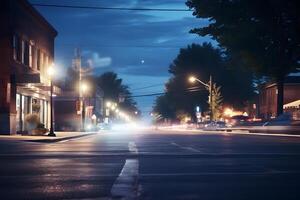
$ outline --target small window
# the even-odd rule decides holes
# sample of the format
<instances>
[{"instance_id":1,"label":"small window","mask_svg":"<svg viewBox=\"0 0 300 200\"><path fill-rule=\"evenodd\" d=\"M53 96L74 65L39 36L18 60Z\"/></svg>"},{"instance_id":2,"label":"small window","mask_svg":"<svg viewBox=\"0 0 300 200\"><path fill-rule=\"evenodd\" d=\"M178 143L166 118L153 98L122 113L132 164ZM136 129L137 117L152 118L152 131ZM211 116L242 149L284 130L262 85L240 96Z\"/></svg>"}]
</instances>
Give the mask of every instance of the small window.
<instances>
[{"instance_id":1,"label":"small window","mask_svg":"<svg viewBox=\"0 0 300 200\"><path fill-rule=\"evenodd\" d=\"M21 58L22 52L21 53L22 47L22 43L20 42L22 42L19 36L18 35L14 35L13 38L12 44L13 48L13 59L16 61L21 62Z\"/></svg>"},{"instance_id":2,"label":"small window","mask_svg":"<svg viewBox=\"0 0 300 200\"><path fill-rule=\"evenodd\" d=\"M38 64L38 52L36 47L34 45L32 50L33 52L33 67L36 71Z\"/></svg>"},{"instance_id":3,"label":"small window","mask_svg":"<svg viewBox=\"0 0 300 200\"><path fill-rule=\"evenodd\" d=\"M21 63L23 63L24 65L25 61L25 41L23 40L21 40Z\"/></svg>"},{"instance_id":4,"label":"small window","mask_svg":"<svg viewBox=\"0 0 300 200\"><path fill-rule=\"evenodd\" d=\"M31 45L29 45L29 67L31 67L32 69L33 65L33 46Z\"/></svg>"},{"instance_id":5,"label":"small window","mask_svg":"<svg viewBox=\"0 0 300 200\"><path fill-rule=\"evenodd\" d=\"M36 50L37 54L37 60L36 58L37 62L36 60L37 64L37 70L40 70L41 66L40 68L41 64L41 51L38 49Z\"/></svg>"},{"instance_id":6,"label":"small window","mask_svg":"<svg viewBox=\"0 0 300 200\"><path fill-rule=\"evenodd\" d=\"M30 63L29 62L30 59L29 58L30 50L28 41L25 41L25 45L24 58L24 64L28 66L29 66Z\"/></svg>"},{"instance_id":7,"label":"small window","mask_svg":"<svg viewBox=\"0 0 300 200\"><path fill-rule=\"evenodd\" d=\"M44 64L44 54L41 50L40 53L40 66L39 70L43 70Z\"/></svg>"},{"instance_id":8,"label":"small window","mask_svg":"<svg viewBox=\"0 0 300 200\"><path fill-rule=\"evenodd\" d=\"M18 38L15 34L13 37L13 58L14 60L18 60Z\"/></svg>"}]
</instances>

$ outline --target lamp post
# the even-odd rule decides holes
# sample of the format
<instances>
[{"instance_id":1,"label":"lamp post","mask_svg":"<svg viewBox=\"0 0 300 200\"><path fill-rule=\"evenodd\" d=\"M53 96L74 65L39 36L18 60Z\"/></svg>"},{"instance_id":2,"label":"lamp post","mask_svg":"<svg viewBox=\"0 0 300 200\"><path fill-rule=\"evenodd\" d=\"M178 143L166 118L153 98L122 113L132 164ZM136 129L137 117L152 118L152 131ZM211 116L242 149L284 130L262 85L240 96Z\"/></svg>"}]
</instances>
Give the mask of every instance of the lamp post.
<instances>
[{"instance_id":1,"label":"lamp post","mask_svg":"<svg viewBox=\"0 0 300 200\"><path fill-rule=\"evenodd\" d=\"M54 132L53 111L53 83L52 79L54 74L54 70L53 65L48 68L48 73L50 80L50 130L48 136L54 137L57 135Z\"/></svg>"},{"instance_id":2,"label":"lamp post","mask_svg":"<svg viewBox=\"0 0 300 200\"><path fill-rule=\"evenodd\" d=\"M88 89L88 87L86 83L81 83L80 86L80 90L82 93L82 131L85 131L85 114L86 116L85 111L85 94Z\"/></svg>"},{"instance_id":3,"label":"lamp post","mask_svg":"<svg viewBox=\"0 0 300 200\"><path fill-rule=\"evenodd\" d=\"M213 116L212 101L213 86L212 81L212 77L210 74L210 78L209 83L206 83L200 80L194 76L189 77L189 81L192 83L196 82L196 81L200 83L206 87L206 90L207 88L209 92L209 96L210 112L210 121L212 121Z\"/></svg>"}]
</instances>

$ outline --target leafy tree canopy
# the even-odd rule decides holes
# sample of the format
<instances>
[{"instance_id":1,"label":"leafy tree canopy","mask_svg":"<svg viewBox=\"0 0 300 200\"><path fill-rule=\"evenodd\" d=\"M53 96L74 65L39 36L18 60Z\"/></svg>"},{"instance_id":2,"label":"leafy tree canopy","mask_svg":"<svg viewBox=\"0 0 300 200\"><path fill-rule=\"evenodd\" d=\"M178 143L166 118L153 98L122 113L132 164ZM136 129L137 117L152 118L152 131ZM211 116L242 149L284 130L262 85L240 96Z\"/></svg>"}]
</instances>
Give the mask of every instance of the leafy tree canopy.
<instances>
[{"instance_id":1,"label":"leafy tree canopy","mask_svg":"<svg viewBox=\"0 0 300 200\"><path fill-rule=\"evenodd\" d=\"M122 83L122 79L118 78L117 74L113 72L107 72L97 77L96 78L96 84L102 89L104 93L104 97L105 101L110 101L119 102L119 99L121 96L124 97L124 101L119 103L119 106L123 109L127 111L132 112L138 111L137 106L136 108L136 103L131 96L131 93L128 86Z\"/></svg>"},{"instance_id":2,"label":"leafy tree canopy","mask_svg":"<svg viewBox=\"0 0 300 200\"><path fill-rule=\"evenodd\" d=\"M300 54L300 12L299 14L300 1L296 0L274 0L270 1L252 0L189 0L185 3L193 10L196 17L209 19L210 23L207 27L195 28L190 32L204 36L209 35L219 43L229 54L233 61L241 63L241 66L247 66L255 70L255 72L265 75L274 77L277 79L281 79L287 74L299 66Z\"/></svg>"}]
</instances>

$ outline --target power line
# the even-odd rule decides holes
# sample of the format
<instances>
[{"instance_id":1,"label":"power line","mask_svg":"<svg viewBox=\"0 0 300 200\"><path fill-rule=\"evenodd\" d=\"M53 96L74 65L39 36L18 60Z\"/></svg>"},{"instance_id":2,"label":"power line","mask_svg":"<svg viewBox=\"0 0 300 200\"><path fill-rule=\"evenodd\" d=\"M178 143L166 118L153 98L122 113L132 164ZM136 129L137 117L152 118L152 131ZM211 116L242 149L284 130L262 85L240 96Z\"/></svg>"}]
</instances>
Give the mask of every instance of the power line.
<instances>
[{"instance_id":1,"label":"power line","mask_svg":"<svg viewBox=\"0 0 300 200\"><path fill-rule=\"evenodd\" d=\"M146 97L153 96L157 96L162 95L167 93L165 92L161 92L163 93L157 93L149 94L139 95L135 95L129 96L134 98L139 97Z\"/></svg>"},{"instance_id":2,"label":"power line","mask_svg":"<svg viewBox=\"0 0 300 200\"><path fill-rule=\"evenodd\" d=\"M69 44L71 43L66 44L60 43L62 44L56 44L56 46L72 46L89 47L93 47L110 48L157 48L174 49L183 48L184 45L187 45L185 44L181 45L183 46L166 45L162 46L163 45L112 45L94 44Z\"/></svg>"},{"instance_id":3,"label":"power line","mask_svg":"<svg viewBox=\"0 0 300 200\"><path fill-rule=\"evenodd\" d=\"M175 91L170 91L168 92L154 93L150 94L134 95L133 95L128 96L134 98L139 97L145 97L158 96L170 93L175 93ZM204 90L207 90L203 88L199 88L197 89L188 89L184 91L180 91L186 93L192 92L196 92Z\"/></svg>"},{"instance_id":4,"label":"power line","mask_svg":"<svg viewBox=\"0 0 300 200\"><path fill-rule=\"evenodd\" d=\"M60 8L79 9L84 9L103 10L110 10L129 11L148 11L165 12L189 12L193 11L189 9L184 9L166 8L137 8L119 7L112 7L94 6L80 6L70 5L48 4L34 3L31 5L39 7L47 7Z\"/></svg>"},{"instance_id":5,"label":"power line","mask_svg":"<svg viewBox=\"0 0 300 200\"><path fill-rule=\"evenodd\" d=\"M145 89L159 86L163 85L165 84L153 84L155 85L146 86L144 87L131 89L131 91L135 91Z\"/></svg>"}]
</instances>

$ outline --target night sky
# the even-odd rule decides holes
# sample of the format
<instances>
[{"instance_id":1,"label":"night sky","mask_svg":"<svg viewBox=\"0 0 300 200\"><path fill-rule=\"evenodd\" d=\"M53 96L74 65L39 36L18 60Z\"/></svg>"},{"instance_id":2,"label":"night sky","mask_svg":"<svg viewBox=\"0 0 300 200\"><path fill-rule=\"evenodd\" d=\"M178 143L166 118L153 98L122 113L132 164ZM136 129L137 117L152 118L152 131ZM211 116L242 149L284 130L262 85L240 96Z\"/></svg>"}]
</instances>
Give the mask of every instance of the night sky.
<instances>
[{"instance_id":1,"label":"night sky","mask_svg":"<svg viewBox=\"0 0 300 200\"><path fill-rule=\"evenodd\" d=\"M164 92L164 84L170 76L168 72L168 67L178 53L180 48L185 47L189 44L194 43L200 43L210 40L189 33L189 30L195 27L206 25L208 21L197 19L192 16L192 12L171 12L137 11L100 10L59 8L43 7L36 7L45 18L55 27L58 32L55 47L55 61L57 65L64 69L70 66L74 53L74 48L79 47L82 53L84 66L92 66L94 74L100 74L107 71L114 71L123 79L125 84L129 85L134 95ZM80 0L30 0L31 3L52 4L61 4L91 6L123 7L136 8L166 8L187 9L184 0ZM155 97L142 97L134 99L138 102L138 106L145 115L151 111ZM155 84L159 86L144 89L138 89Z\"/></svg>"}]
</instances>

